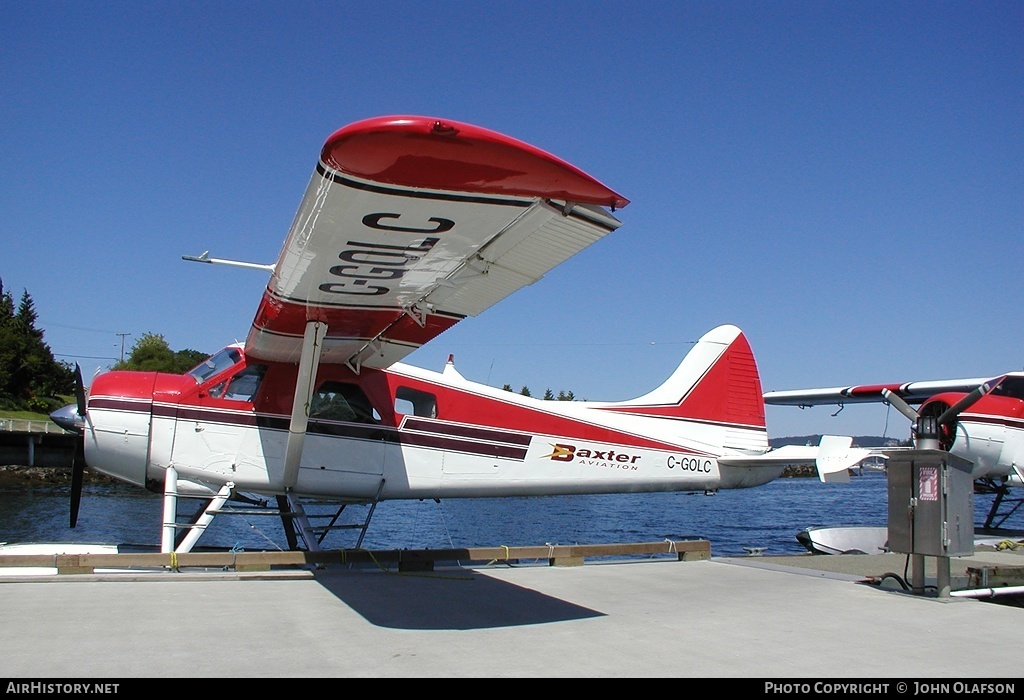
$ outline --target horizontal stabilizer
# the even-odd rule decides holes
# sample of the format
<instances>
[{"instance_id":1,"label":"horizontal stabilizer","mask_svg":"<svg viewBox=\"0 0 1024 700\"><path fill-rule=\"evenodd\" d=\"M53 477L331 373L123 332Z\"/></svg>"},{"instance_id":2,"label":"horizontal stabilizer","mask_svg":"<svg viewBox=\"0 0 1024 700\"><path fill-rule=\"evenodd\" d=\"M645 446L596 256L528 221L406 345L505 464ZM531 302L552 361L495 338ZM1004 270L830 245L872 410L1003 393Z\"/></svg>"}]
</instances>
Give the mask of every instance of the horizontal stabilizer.
<instances>
[{"instance_id":1,"label":"horizontal stabilizer","mask_svg":"<svg viewBox=\"0 0 1024 700\"><path fill-rule=\"evenodd\" d=\"M818 446L785 445L760 455L728 456L722 457L718 460L721 465L734 467L783 466L815 466L821 482L848 482L849 478L848 470L872 454L871 450L863 448L852 448L852 437L830 436L823 436Z\"/></svg>"},{"instance_id":2,"label":"horizontal stabilizer","mask_svg":"<svg viewBox=\"0 0 1024 700\"><path fill-rule=\"evenodd\" d=\"M819 443L818 454L815 462L819 477L822 482L835 483L849 483L849 470L871 454L871 450L860 448L852 448L852 437L823 435Z\"/></svg>"}]
</instances>

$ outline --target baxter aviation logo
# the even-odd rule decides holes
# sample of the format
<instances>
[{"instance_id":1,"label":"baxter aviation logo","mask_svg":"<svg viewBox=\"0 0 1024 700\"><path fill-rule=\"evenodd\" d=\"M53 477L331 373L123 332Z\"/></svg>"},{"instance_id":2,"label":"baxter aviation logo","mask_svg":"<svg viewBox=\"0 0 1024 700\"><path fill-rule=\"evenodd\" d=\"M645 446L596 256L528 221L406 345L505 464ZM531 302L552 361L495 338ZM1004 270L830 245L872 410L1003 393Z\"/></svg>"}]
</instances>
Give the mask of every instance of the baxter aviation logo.
<instances>
[{"instance_id":1,"label":"baxter aviation logo","mask_svg":"<svg viewBox=\"0 0 1024 700\"><path fill-rule=\"evenodd\" d=\"M570 462L577 461L586 465L637 469L636 463L642 456L621 452L617 452L613 449L600 449L578 448L572 445L552 443L553 452L543 457L557 462Z\"/></svg>"}]
</instances>

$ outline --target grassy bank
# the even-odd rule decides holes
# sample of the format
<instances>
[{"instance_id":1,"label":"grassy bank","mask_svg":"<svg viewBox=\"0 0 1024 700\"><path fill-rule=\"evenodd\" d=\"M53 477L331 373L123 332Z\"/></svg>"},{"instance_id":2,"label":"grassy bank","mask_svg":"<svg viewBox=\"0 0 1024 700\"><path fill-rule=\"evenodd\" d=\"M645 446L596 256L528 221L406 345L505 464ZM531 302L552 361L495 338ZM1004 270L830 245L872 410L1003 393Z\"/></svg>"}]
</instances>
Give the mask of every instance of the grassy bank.
<instances>
[{"instance_id":1,"label":"grassy bank","mask_svg":"<svg viewBox=\"0 0 1024 700\"><path fill-rule=\"evenodd\" d=\"M49 420L49 415L42 413L37 413L29 411L8 411L0 410L0 420L5 419L14 419L23 420L42 421Z\"/></svg>"}]
</instances>

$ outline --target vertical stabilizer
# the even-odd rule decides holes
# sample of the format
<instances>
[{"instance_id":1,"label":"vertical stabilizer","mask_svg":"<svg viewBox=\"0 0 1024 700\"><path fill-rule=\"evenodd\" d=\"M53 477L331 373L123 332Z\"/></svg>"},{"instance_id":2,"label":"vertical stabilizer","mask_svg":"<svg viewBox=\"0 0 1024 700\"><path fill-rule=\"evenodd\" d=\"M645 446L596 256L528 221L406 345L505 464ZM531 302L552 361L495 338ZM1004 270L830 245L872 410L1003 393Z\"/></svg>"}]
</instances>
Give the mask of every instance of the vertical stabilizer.
<instances>
[{"instance_id":1,"label":"vertical stabilizer","mask_svg":"<svg viewBox=\"0 0 1024 700\"><path fill-rule=\"evenodd\" d=\"M693 420L761 428L765 428L765 415L761 384L755 360L748 341L740 329L731 325L722 325L708 332L698 341L667 381L647 395L615 405L613 410L642 415Z\"/></svg>"}]
</instances>

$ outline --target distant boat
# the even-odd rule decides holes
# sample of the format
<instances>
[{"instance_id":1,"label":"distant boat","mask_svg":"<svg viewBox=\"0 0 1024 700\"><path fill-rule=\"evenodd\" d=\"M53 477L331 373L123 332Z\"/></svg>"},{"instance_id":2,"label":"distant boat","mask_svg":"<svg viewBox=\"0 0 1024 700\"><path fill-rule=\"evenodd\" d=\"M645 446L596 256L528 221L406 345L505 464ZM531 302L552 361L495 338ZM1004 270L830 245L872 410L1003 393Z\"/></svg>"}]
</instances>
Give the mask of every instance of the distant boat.
<instances>
[{"instance_id":1,"label":"distant boat","mask_svg":"<svg viewBox=\"0 0 1024 700\"><path fill-rule=\"evenodd\" d=\"M856 526L821 526L808 528L796 534L797 540L813 554L877 554L889 552L887 527ZM985 546L999 549L1010 548L1015 549L1024 547L1024 532L1017 530L991 529L977 528L975 532L975 546Z\"/></svg>"},{"instance_id":2,"label":"distant boat","mask_svg":"<svg viewBox=\"0 0 1024 700\"><path fill-rule=\"evenodd\" d=\"M886 472L886 460L879 456L872 456L858 463L861 470L880 472Z\"/></svg>"},{"instance_id":3,"label":"distant boat","mask_svg":"<svg viewBox=\"0 0 1024 700\"><path fill-rule=\"evenodd\" d=\"M797 540L813 554L878 554L888 552L888 527L854 526L820 526L808 528L796 534Z\"/></svg>"}]
</instances>

